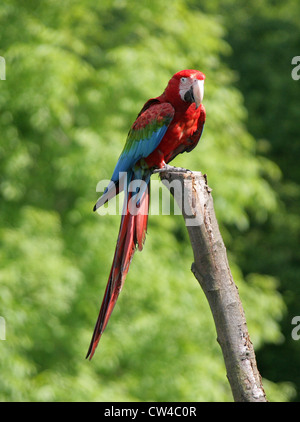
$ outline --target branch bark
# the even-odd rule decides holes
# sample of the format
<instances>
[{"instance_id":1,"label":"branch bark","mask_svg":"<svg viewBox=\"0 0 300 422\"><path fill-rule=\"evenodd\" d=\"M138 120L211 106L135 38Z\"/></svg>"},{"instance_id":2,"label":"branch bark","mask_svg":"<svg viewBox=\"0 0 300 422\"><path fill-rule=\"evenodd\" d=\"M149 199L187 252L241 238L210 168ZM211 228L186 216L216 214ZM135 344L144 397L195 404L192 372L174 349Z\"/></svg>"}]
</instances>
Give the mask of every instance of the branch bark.
<instances>
[{"instance_id":1,"label":"branch bark","mask_svg":"<svg viewBox=\"0 0 300 422\"><path fill-rule=\"evenodd\" d=\"M254 349L249 336L244 312L240 298L229 267L226 250L215 215L211 190L208 186L206 176L198 172L192 172L182 169L161 171L160 178L173 195L182 212L189 235L194 255L194 262L191 269L203 290L209 303L215 323L217 334L217 340L222 350L228 378L235 402L263 402L267 401L257 366ZM179 182L181 189L177 189Z\"/></svg>"}]
</instances>

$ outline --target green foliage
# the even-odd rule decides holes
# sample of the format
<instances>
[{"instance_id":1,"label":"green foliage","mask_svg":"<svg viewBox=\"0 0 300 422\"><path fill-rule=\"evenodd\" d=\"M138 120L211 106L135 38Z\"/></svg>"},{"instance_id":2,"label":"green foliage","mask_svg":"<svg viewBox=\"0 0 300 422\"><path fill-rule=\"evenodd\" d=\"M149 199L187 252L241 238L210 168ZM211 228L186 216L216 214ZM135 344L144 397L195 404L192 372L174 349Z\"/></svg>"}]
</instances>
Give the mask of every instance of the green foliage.
<instances>
[{"instance_id":1,"label":"green foliage","mask_svg":"<svg viewBox=\"0 0 300 422\"><path fill-rule=\"evenodd\" d=\"M243 241L243 236L261 238L261 226L278 215L280 207L275 186L281 182L283 168L264 154L247 127L247 111L240 88L234 86L235 76L230 45L225 39L227 23L221 22L215 10L200 11L190 2L176 0L172 2L131 0L43 2L9 0L0 6L0 21L5 30L0 35L1 54L7 60L6 81L0 81L0 193L1 201L0 224L0 280L1 284L0 313L6 320L6 341L0 341L0 400L5 401L160 401L228 401L232 399L208 304L189 269L193 258L185 227L181 216L151 216L145 248L134 257L127 280L112 317L92 362L84 360L109 272L118 231L119 217L93 215L92 208L97 198L96 185L100 179L109 179L125 141L128 130L145 101L161 93L171 75L184 68L197 68L207 75L205 101L207 120L201 143L192 153L178 156L173 164L207 173L224 239L229 248L230 262L245 308L251 337L257 349L285 342L279 325L287 309L278 287L277 273L252 265L250 270L244 262L250 254L253 263L257 252L252 248L249 252ZM266 389L270 400L290 400L295 387L284 378L266 381Z\"/></svg>"}]
</instances>

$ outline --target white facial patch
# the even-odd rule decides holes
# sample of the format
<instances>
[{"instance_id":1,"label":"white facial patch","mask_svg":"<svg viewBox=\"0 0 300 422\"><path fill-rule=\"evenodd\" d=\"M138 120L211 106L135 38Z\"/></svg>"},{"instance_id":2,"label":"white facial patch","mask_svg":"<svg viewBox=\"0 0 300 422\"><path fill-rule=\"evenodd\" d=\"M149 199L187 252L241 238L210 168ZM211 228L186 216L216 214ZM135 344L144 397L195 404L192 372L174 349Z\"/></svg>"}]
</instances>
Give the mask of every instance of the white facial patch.
<instances>
[{"instance_id":1,"label":"white facial patch","mask_svg":"<svg viewBox=\"0 0 300 422\"><path fill-rule=\"evenodd\" d=\"M182 100L184 101L184 96L188 90L189 90L193 83L193 79L192 79L189 77L182 77L180 80L179 89L179 93Z\"/></svg>"},{"instance_id":2,"label":"white facial patch","mask_svg":"<svg viewBox=\"0 0 300 422\"><path fill-rule=\"evenodd\" d=\"M190 89L191 90L194 101L197 109L202 102L204 94L204 80L200 80L195 76L197 75L192 75L189 77L181 77L179 85L179 92L180 96L183 101L190 101L189 97L186 96L186 95Z\"/></svg>"}]
</instances>

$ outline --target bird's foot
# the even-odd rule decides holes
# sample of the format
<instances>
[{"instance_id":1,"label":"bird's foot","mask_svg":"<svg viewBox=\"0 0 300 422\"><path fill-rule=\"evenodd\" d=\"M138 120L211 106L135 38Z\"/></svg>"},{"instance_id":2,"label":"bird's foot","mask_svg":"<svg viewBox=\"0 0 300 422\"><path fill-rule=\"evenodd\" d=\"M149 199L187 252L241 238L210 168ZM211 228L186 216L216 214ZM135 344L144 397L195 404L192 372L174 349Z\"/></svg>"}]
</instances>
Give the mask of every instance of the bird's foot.
<instances>
[{"instance_id":1,"label":"bird's foot","mask_svg":"<svg viewBox=\"0 0 300 422\"><path fill-rule=\"evenodd\" d=\"M185 172L190 170L184 168L171 166L172 165L165 164L162 168L156 169L152 172L155 173L160 173L168 171L175 172Z\"/></svg>"}]
</instances>

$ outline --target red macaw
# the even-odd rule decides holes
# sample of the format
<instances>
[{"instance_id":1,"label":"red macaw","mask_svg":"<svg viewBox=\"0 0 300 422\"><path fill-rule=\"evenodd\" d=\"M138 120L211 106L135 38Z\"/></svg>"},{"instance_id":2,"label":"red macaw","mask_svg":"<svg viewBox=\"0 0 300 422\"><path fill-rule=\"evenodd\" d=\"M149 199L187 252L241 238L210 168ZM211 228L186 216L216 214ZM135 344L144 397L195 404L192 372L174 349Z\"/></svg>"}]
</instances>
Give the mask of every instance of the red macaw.
<instances>
[{"instance_id":1,"label":"red macaw","mask_svg":"<svg viewBox=\"0 0 300 422\"><path fill-rule=\"evenodd\" d=\"M168 163L180 153L185 151L190 152L197 144L201 135L205 121L205 109L202 103L204 92L204 85L205 75L198 70L184 70L175 74L170 80L163 94L146 102L129 132L126 143L117 163L110 182L104 193L99 199L94 207L94 211L124 189L125 195L123 212L117 244L108 282L88 352L86 357L91 359L112 312L127 275L130 263L136 248L142 250L145 239L148 218L150 179L152 173L157 169L169 169ZM135 187L139 189L134 192L128 192L129 184L135 180ZM135 196L136 212L131 211L129 204Z\"/></svg>"}]
</instances>

